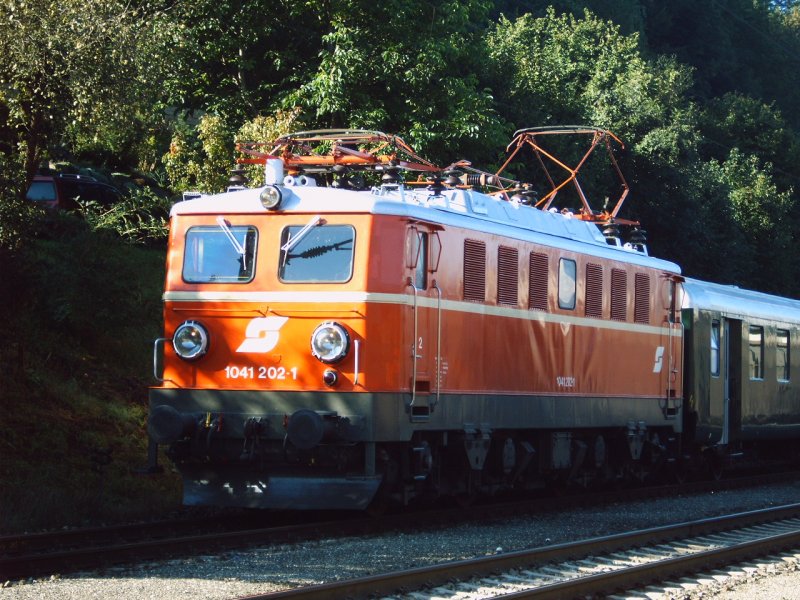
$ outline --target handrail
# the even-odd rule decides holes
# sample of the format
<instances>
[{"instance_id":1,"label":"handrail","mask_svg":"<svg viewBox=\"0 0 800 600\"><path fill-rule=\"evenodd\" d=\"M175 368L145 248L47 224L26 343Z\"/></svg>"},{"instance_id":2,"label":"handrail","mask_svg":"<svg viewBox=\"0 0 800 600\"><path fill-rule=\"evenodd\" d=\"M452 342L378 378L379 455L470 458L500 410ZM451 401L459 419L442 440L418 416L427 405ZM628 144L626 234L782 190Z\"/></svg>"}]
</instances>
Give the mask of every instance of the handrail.
<instances>
[{"instance_id":1,"label":"handrail","mask_svg":"<svg viewBox=\"0 0 800 600\"><path fill-rule=\"evenodd\" d=\"M417 361L418 357L416 347L418 335L418 301L417 296L418 288L414 285L413 281L409 276L408 280L408 284L414 291L413 295L414 301L413 309L414 317L414 332L412 342L412 350L411 354L412 358L412 367L411 390L412 397L410 407L412 410L415 405L416 395Z\"/></svg>"},{"instance_id":2,"label":"handrail","mask_svg":"<svg viewBox=\"0 0 800 600\"><path fill-rule=\"evenodd\" d=\"M158 357L158 351L159 345L163 345L169 338L160 337L162 338L158 338L154 341L153 352L153 373L155 380L160 383L164 383L165 379L158 374L158 368L159 364ZM163 376L163 369L162 374Z\"/></svg>"},{"instance_id":3,"label":"handrail","mask_svg":"<svg viewBox=\"0 0 800 600\"><path fill-rule=\"evenodd\" d=\"M440 398L441 362L441 336L442 314L442 295L441 290L438 286L436 280L432 280L432 287L437 291L437 338L436 361L436 406L439 402Z\"/></svg>"}]
</instances>

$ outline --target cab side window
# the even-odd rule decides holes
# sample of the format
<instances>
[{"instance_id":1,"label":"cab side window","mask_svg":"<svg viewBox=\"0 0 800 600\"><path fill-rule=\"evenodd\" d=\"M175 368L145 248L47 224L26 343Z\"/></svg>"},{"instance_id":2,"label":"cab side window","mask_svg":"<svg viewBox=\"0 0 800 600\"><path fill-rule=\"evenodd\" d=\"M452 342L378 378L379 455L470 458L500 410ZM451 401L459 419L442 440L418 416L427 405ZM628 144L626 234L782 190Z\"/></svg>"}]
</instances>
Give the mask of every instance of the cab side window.
<instances>
[{"instance_id":1,"label":"cab side window","mask_svg":"<svg viewBox=\"0 0 800 600\"><path fill-rule=\"evenodd\" d=\"M559 308L571 310L575 308L576 298L576 261L562 258L559 263L559 279L558 300Z\"/></svg>"}]
</instances>

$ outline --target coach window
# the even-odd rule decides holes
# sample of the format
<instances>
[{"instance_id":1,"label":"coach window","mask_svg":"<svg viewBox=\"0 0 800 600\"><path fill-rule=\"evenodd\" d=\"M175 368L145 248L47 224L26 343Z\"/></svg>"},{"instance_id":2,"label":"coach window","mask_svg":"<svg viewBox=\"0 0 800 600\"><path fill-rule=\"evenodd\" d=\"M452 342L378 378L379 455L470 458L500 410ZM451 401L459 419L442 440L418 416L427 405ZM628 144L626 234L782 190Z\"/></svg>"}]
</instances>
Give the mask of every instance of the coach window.
<instances>
[{"instance_id":1,"label":"coach window","mask_svg":"<svg viewBox=\"0 0 800 600\"><path fill-rule=\"evenodd\" d=\"M712 376L719 376L720 372L720 321L713 321L711 325L710 355L711 373Z\"/></svg>"},{"instance_id":2,"label":"coach window","mask_svg":"<svg viewBox=\"0 0 800 600\"><path fill-rule=\"evenodd\" d=\"M778 329L777 332L777 354L776 358L777 374L777 379L780 381L789 381L790 377L790 356L789 335L789 331Z\"/></svg>"},{"instance_id":3,"label":"coach window","mask_svg":"<svg viewBox=\"0 0 800 600\"><path fill-rule=\"evenodd\" d=\"M563 309L574 309L576 300L576 261L562 258L559 263L559 291L558 295L559 307Z\"/></svg>"},{"instance_id":4,"label":"coach window","mask_svg":"<svg viewBox=\"0 0 800 600\"><path fill-rule=\"evenodd\" d=\"M763 363L764 351L764 346L763 341L764 339L762 327L750 326L749 331L750 368L751 379L763 379L764 371Z\"/></svg>"}]
</instances>

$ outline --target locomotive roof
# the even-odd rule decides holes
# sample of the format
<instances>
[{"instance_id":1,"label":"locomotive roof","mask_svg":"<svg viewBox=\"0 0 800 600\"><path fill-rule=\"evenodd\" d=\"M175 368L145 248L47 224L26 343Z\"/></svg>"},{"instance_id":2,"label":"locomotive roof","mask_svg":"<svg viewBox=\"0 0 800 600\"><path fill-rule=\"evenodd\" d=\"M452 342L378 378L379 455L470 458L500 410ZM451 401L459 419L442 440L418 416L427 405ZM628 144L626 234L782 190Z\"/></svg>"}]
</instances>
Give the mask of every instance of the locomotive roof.
<instances>
[{"instance_id":1,"label":"locomotive roof","mask_svg":"<svg viewBox=\"0 0 800 600\"><path fill-rule=\"evenodd\" d=\"M539 243L543 245L680 274L680 267L674 263L652 257L634 248L609 245L596 224L578 219L555 211L545 211L470 189L445 189L435 196L430 190L400 185L384 185L363 191L300 185L282 185L281 189L284 196L277 214L327 214L365 213L403 216L418 221L475 230L500 236ZM171 216L197 214L276 214L263 208L258 196L263 188L248 188L179 202L172 207Z\"/></svg>"},{"instance_id":2,"label":"locomotive roof","mask_svg":"<svg viewBox=\"0 0 800 600\"><path fill-rule=\"evenodd\" d=\"M684 291L683 308L691 308L714 311L718 311L726 315L745 319L754 318L786 322L800 323L800 300L796 300L741 288L733 285L727 285L702 281L693 279L687 279L684 283Z\"/></svg>"}]
</instances>

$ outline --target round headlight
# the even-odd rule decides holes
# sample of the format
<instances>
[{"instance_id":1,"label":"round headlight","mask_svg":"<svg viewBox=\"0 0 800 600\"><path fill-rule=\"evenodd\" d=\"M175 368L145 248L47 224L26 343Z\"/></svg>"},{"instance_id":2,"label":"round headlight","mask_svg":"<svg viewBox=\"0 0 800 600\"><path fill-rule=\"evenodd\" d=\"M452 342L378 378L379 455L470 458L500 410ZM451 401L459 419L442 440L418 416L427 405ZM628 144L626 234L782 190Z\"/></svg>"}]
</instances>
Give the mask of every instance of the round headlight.
<instances>
[{"instance_id":1,"label":"round headlight","mask_svg":"<svg viewBox=\"0 0 800 600\"><path fill-rule=\"evenodd\" d=\"M186 321L179 326L174 333L172 341L174 350L178 356L186 360L193 360L202 356L207 352L209 341L208 333L204 327L195 321Z\"/></svg>"},{"instance_id":2,"label":"round headlight","mask_svg":"<svg viewBox=\"0 0 800 600\"><path fill-rule=\"evenodd\" d=\"M337 323L328 322L320 325L314 330L311 340L311 350L313 355L319 360L324 363L334 363L340 361L348 352L350 340L345 328Z\"/></svg>"},{"instance_id":3,"label":"round headlight","mask_svg":"<svg viewBox=\"0 0 800 600\"><path fill-rule=\"evenodd\" d=\"M259 197L261 203L264 208L270 210L276 210L280 205L282 198L282 192L278 186L268 185L260 192Z\"/></svg>"}]
</instances>

